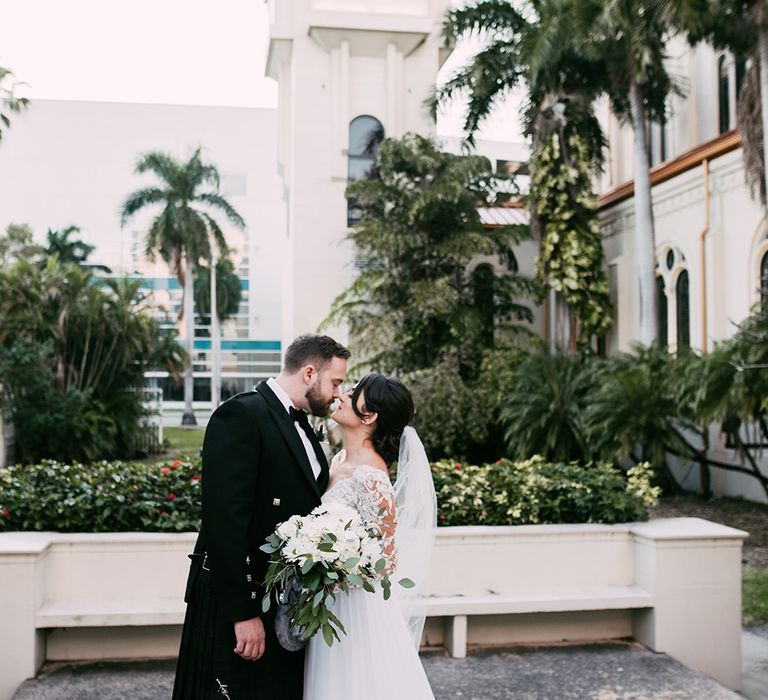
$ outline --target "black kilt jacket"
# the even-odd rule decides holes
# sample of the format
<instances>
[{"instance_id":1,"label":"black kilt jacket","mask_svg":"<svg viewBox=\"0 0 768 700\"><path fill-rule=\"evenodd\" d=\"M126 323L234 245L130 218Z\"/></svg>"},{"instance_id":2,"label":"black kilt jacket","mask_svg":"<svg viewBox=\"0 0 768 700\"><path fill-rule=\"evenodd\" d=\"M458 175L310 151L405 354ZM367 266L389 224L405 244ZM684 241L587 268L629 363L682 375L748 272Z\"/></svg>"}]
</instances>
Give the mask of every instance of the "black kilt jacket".
<instances>
[{"instance_id":1,"label":"black kilt jacket","mask_svg":"<svg viewBox=\"0 0 768 700\"><path fill-rule=\"evenodd\" d=\"M208 421L202 453L202 523L191 564L185 598L187 608L174 688L174 700L195 700L199 698L301 700L303 689L303 652L287 652L280 647L274 635L274 601L270 612L262 614L263 583L268 566L268 556L259 549L278 524L295 514L305 515L318 505L328 481L328 464L321 460L321 475L316 481L305 450L289 413L264 381L252 391L239 394L222 403ZM266 632L266 652L259 661L247 661L235 654L234 622L262 616Z\"/></svg>"}]
</instances>

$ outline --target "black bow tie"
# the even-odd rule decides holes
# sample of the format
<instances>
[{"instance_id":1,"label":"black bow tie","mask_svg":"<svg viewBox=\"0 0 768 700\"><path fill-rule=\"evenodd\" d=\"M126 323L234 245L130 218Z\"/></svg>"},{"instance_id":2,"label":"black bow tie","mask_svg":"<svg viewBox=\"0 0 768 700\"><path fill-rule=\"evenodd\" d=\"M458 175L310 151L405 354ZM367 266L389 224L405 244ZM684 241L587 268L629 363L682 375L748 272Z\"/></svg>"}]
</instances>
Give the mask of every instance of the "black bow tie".
<instances>
[{"instance_id":1,"label":"black bow tie","mask_svg":"<svg viewBox=\"0 0 768 700\"><path fill-rule=\"evenodd\" d=\"M299 410L292 406L288 408L291 418L294 422L298 422L300 426L306 432L311 431L311 427L309 423L307 414L303 411Z\"/></svg>"}]
</instances>

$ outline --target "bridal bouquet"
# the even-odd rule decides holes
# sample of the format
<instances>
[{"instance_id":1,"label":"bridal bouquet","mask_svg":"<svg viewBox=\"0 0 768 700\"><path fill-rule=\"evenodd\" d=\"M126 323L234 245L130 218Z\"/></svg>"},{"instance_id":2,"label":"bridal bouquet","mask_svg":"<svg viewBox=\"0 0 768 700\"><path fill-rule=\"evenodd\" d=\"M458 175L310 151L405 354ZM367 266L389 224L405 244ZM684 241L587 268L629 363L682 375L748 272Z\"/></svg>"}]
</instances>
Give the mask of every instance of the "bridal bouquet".
<instances>
[{"instance_id":1,"label":"bridal bouquet","mask_svg":"<svg viewBox=\"0 0 768 700\"><path fill-rule=\"evenodd\" d=\"M263 612L269 611L273 591L279 604L276 631L281 645L289 649L300 648L320 630L327 645L332 646L334 638L340 642L339 632L346 634L343 624L332 611L336 595L340 590L348 594L350 587L360 587L375 594L374 582L380 582L385 600L391 596L391 582L387 573L381 534L374 526L366 525L356 510L339 503L329 503L318 506L307 517L295 515L280 525L260 549L272 556L265 580L266 593L262 602ZM405 588L413 587L413 581L402 579L398 582Z\"/></svg>"}]
</instances>

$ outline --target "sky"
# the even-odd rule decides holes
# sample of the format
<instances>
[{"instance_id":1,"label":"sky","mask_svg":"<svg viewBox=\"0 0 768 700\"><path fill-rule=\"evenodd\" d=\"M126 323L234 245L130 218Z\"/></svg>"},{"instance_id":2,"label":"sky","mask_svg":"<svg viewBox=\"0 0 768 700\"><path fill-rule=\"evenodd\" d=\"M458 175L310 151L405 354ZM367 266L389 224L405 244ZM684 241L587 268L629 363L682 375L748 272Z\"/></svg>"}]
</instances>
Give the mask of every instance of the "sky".
<instances>
[{"instance_id":1,"label":"sky","mask_svg":"<svg viewBox=\"0 0 768 700\"><path fill-rule=\"evenodd\" d=\"M268 12L264 0L89 0L3 0L0 27L0 65L13 70L17 80L27 84L17 88L17 93L33 99L83 100L260 107L277 107L277 83L263 75L268 42ZM517 110L510 105L501 108L487 124L479 136L494 140L508 140L518 129ZM438 132L444 135L460 135L462 107L458 104L438 122ZM447 71L471 55L472 47L460 47L447 67Z\"/></svg>"}]
</instances>

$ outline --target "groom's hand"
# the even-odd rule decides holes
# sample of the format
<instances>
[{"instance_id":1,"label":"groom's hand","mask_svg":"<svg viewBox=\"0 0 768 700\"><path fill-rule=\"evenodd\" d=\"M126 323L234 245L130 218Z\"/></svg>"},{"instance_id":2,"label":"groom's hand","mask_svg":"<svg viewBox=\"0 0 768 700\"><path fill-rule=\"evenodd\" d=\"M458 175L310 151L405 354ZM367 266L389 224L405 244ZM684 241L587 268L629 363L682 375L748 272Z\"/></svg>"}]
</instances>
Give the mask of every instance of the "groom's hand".
<instances>
[{"instance_id":1,"label":"groom's hand","mask_svg":"<svg viewBox=\"0 0 768 700\"><path fill-rule=\"evenodd\" d=\"M242 621L238 621L234 623L234 628L236 639L236 646L233 651L244 659L254 661L259 659L263 654L265 650L265 633L263 623L259 616L251 619Z\"/></svg>"}]
</instances>

